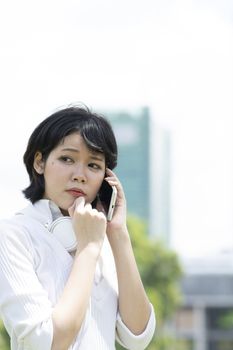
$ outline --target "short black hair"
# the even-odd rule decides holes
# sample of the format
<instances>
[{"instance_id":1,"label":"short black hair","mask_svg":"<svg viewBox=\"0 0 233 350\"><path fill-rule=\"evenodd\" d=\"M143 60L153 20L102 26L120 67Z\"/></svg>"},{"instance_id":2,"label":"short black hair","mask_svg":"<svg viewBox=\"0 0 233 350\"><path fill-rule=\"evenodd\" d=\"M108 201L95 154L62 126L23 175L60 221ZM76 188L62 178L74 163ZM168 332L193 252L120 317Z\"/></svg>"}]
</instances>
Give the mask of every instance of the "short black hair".
<instances>
[{"instance_id":1,"label":"short black hair","mask_svg":"<svg viewBox=\"0 0 233 350\"><path fill-rule=\"evenodd\" d=\"M103 153L105 157L106 167L112 169L116 167L117 163L117 155L118 153L116 139L110 122L100 114L94 113L86 106L69 106L69 107L61 109L57 111L48 117L39 124L32 133L29 139L26 150L23 157L23 160L29 175L30 184L27 188L23 190L25 197L34 203L38 200L43 198L45 188L44 175L38 174L34 168L34 159L36 152L41 152L43 161L46 161L51 151L67 136L78 131L83 138L88 148L93 151Z\"/></svg>"}]
</instances>

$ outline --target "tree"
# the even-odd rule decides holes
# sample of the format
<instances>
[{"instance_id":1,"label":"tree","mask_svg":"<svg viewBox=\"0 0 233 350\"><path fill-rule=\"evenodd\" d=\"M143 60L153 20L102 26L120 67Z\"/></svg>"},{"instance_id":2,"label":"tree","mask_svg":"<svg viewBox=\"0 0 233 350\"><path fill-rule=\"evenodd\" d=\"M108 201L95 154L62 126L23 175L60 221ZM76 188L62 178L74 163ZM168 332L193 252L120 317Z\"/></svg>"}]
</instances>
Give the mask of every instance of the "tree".
<instances>
[{"instance_id":1,"label":"tree","mask_svg":"<svg viewBox=\"0 0 233 350\"><path fill-rule=\"evenodd\" d=\"M217 321L217 325L218 325L220 329L229 330L233 330L233 310L231 309L229 310L227 310L221 314L220 315Z\"/></svg>"},{"instance_id":2,"label":"tree","mask_svg":"<svg viewBox=\"0 0 233 350\"><path fill-rule=\"evenodd\" d=\"M180 304L181 300L181 293L179 287L179 282L182 275L182 271L177 254L164 246L162 242L150 239L147 232L146 223L137 217L129 216L127 223L137 263L145 288L151 301L155 308L157 325L155 335L153 340L147 350L164 350L170 349L172 344L174 344L174 340L167 336L165 330L167 322ZM121 346L117 345L117 349L123 349Z\"/></svg>"},{"instance_id":3,"label":"tree","mask_svg":"<svg viewBox=\"0 0 233 350\"><path fill-rule=\"evenodd\" d=\"M3 350L9 350L10 348L10 342L9 337L1 321L0 322L0 349Z\"/></svg>"}]
</instances>

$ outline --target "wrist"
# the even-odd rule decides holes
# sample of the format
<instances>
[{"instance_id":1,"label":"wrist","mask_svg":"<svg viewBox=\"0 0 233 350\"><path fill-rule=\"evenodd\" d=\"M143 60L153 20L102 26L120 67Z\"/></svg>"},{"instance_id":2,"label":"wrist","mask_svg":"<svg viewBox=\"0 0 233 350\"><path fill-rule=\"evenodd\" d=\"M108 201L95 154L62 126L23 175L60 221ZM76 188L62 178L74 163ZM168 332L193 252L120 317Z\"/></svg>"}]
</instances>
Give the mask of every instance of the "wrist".
<instances>
[{"instance_id":1,"label":"wrist","mask_svg":"<svg viewBox=\"0 0 233 350\"><path fill-rule=\"evenodd\" d=\"M111 246L122 245L124 246L130 243L131 244L130 238L127 227L123 227L123 228L116 230L112 230L112 231L107 233L108 239Z\"/></svg>"},{"instance_id":2,"label":"wrist","mask_svg":"<svg viewBox=\"0 0 233 350\"><path fill-rule=\"evenodd\" d=\"M79 255L85 256L89 259L94 260L92 261L97 261L99 257L101 249L100 245L98 245L92 242L90 242L85 246L81 247L83 246L78 245L75 255L75 257L81 256Z\"/></svg>"}]
</instances>

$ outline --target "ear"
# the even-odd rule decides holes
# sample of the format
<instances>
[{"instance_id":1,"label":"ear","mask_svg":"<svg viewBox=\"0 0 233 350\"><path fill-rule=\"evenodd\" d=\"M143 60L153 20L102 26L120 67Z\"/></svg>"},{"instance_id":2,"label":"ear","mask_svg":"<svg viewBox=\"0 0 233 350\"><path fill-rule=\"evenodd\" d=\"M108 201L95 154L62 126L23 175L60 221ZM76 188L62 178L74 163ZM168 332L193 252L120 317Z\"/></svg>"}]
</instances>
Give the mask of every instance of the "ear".
<instances>
[{"instance_id":1,"label":"ear","mask_svg":"<svg viewBox=\"0 0 233 350\"><path fill-rule=\"evenodd\" d=\"M41 175L42 174L44 173L44 163L45 165L42 155L42 153L38 151L38 152L35 153L34 159L33 166L36 172Z\"/></svg>"}]
</instances>

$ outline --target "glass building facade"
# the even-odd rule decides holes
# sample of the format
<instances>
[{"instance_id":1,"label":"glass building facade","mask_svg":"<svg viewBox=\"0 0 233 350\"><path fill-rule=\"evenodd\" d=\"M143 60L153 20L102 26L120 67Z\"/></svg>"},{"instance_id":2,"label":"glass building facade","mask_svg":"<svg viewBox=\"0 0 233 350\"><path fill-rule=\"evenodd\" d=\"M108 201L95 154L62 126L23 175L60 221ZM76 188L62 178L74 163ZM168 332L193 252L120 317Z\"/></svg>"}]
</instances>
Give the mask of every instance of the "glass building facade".
<instances>
[{"instance_id":1,"label":"glass building facade","mask_svg":"<svg viewBox=\"0 0 233 350\"><path fill-rule=\"evenodd\" d=\"M123 184L127 200L128 212L138 216L148 222L149 218L149 208L150 164L149 160L150 148L150 121L148 108L143 108L135 111L113 111L105 113L110 121L115 133L118 145L119 155L118 160L118 164L116 169L116 173Z\"/></svg>"}]
</instances>

